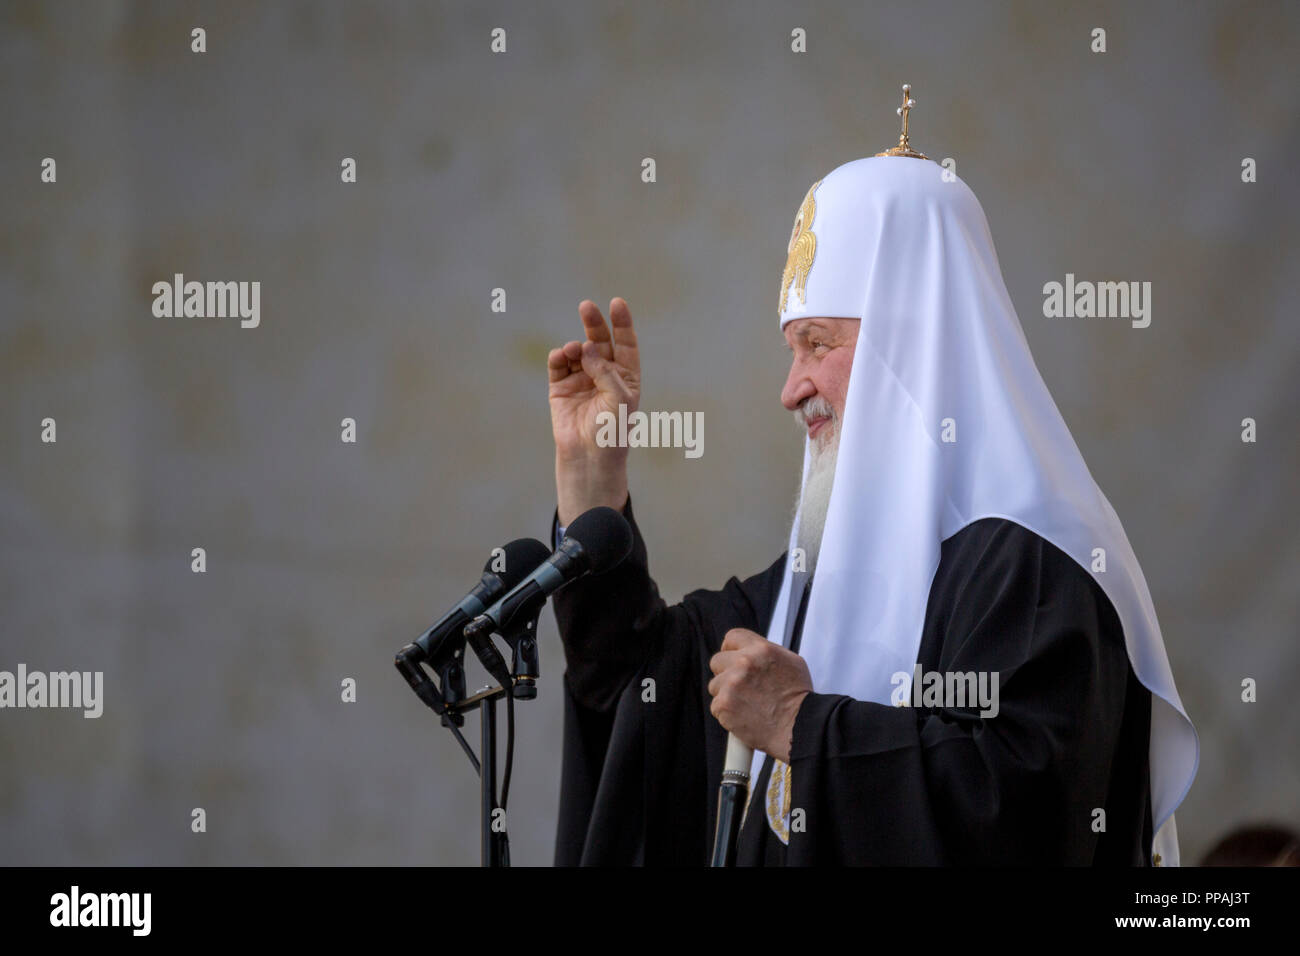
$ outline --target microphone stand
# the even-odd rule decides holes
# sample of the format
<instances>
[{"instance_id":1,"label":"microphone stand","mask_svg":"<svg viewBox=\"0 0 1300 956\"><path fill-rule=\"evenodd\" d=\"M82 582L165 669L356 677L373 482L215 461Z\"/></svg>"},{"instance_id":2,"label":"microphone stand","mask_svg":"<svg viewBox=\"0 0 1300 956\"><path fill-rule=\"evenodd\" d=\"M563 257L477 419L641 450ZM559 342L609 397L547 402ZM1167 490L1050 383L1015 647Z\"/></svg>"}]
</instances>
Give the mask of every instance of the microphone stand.
<instances>
[{"instance_id":1,"label":"microphone stand","mask_svg":"<svg viewBox=\"0 0 1300 956\"><path fill-rule=\"evenodd\" d=\"M505 832L495 833L492 827L494 810L498 809L496 797L496 700L506 695L505 689L497 685L486 687L456 704L458 711L455 716L463 720L463 712L478 708L481 719L481 741L478 774L480 778L481 835L481 865L485 867L509 866L508 838Z\"/></svg>"},{"instance_id":2,"label":"microphone stand","mask_svg":"<svg viewBox=\"0 0 1300 956\"><path fill-rule=\"evenodd\" d=\"M450 729L466 753L480 781L481 835L481 865L485 867L506 867L510 866L508 833L493 830L495 810L502 809L496 798L497 735L496 700L506 698L508 710L508 736L506 769L501 804L506 803L513 759L513 700L536 699L536 681L540 670L536 632L538 620L546 601L545 594L524 602L500 627L500 635L512 649L511 686L490 685L471 695L466 696L463 660L466 640L462 632L444 641L427 665L438 675L441 691L428 679L418 658L418 648L411 643L397 654L396 666L413 689L441 718L441 725ZM481 725L481 745L477 759L460 732L466 712L479 710Z\"/></svg>"}]
</instances>

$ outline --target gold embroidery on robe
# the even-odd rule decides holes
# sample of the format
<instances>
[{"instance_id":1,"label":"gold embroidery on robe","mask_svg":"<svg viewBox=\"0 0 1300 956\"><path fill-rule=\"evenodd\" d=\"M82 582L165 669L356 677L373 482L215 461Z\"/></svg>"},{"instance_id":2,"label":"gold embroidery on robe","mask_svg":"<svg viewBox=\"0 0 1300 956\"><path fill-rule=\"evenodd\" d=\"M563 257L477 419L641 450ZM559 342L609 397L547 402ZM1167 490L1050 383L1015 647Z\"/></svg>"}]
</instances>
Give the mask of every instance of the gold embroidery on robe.
<instances>
[{"instance_id":1,"label":"gold embroidery on robe","mask_svg":"<svg viewBox=\"0 0 1300 956\"><path fill-rule=\"evenodd\" d=\"M806 303L806 285L816 250L816 237L811 229L816 212L815 191L822 182L819 178L809 189L797 213L788 245L788 256L782 278L779 312L784 314L787 310L789 293L793 285L800 307Z\"/></svg>"},{"instance_id":2,"label":"gold embroidery on robe","mask_svg":"<svg viewBox=\"0 0 1300 956\"><path fill-rule=\"evenodd\" d=\"M770 827L783 844L789 845L789 824L792 790L790 766L778 760L774 760L766 796L766 816Z\"/></svg>"}]
</instances>

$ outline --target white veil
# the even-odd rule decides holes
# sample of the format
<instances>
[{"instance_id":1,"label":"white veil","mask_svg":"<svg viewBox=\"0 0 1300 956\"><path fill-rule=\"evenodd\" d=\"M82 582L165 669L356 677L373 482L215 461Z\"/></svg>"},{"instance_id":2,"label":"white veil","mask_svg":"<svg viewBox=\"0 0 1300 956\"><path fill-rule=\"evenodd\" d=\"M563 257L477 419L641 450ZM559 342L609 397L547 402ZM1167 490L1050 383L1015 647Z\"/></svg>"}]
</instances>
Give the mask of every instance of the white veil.
<instances>
[{"instance_id":1,"label":"white veil","mask_svg":"<svg viewBox=\"0 0 1300 956\"><path fill-rule=\"evenodd\" d=\"M1092 477L1034 363L1005 286L983 209L967 185L930 160L875 156L842 164L812 187L796 223L780 325L805 316L860 317L861 321L847 394L834 483L800 643L816 690L889 705L895 672L913 672L941 542L978 518L1001 517L1016 522L1063 550L1093 575L1115 606L1136 676L1152 693L1150 760L1154 844L1163 865L1179 865L1174 812L1189 790L1198 765L1199 740L1178 696L1145 579L1118 517ZM792 592L789 560L768 637L780 641ZM1091 571L1097 548L1105 549L1105 572ZM941 442L945 419L952 419L956 441ZM765 754L756 750L750 779L756 782ZM789 539L792 552L797 543L797 517Z\"/></svg>"}]
</instances>

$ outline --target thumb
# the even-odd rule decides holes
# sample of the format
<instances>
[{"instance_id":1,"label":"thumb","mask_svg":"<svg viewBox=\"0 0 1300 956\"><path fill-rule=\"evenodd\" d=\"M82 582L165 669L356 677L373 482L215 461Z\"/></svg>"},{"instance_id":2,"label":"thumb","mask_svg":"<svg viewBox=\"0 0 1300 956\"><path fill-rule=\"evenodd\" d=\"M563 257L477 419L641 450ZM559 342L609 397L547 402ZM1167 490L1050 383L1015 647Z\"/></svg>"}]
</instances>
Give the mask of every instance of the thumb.
<instances>
[{"instance_id":1,"label":"thumb","mask_svg":"<svg viewBox=\"0 0 1300 956\"><path fill-rule=\"evenodd\" d=\"M601 356L596 342L583 342L581 358L582 368L596 384L600 391L624 403L628 402L629 394L626 384L619 374L616 366L612 361Z\"/></svg>"}]
</instances>

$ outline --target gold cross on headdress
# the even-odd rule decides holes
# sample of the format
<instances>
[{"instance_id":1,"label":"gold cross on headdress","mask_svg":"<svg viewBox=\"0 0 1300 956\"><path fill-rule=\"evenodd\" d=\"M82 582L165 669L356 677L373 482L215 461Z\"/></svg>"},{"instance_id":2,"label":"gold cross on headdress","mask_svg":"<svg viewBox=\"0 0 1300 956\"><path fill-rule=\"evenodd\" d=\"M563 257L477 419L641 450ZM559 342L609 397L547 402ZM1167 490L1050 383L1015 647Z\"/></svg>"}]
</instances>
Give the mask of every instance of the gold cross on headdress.
<instances>
[{"instance_id":1,"label":"gold cross on headdress","mask_svg":"<svg viewBox=\"0 0 1300 956\"><path fill-rule=\"evenodd\" d=\"M898 145L874 155L879 156L899 156L923 159L929 159L921 153L912 149L909 142L909 112L916 105L916 101L911 98L911 84L902 84L903 102L896 112L902 119L902 129Z\"/></svg>"}]
</instances>

